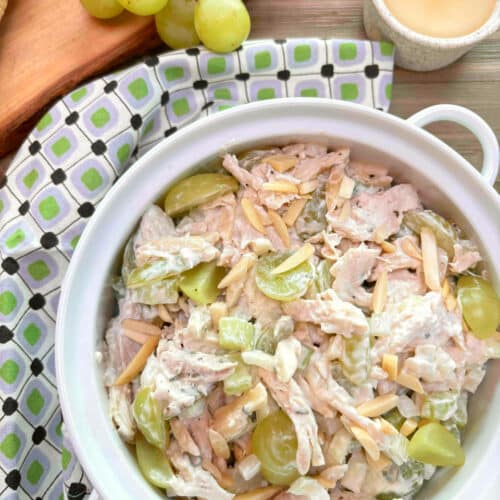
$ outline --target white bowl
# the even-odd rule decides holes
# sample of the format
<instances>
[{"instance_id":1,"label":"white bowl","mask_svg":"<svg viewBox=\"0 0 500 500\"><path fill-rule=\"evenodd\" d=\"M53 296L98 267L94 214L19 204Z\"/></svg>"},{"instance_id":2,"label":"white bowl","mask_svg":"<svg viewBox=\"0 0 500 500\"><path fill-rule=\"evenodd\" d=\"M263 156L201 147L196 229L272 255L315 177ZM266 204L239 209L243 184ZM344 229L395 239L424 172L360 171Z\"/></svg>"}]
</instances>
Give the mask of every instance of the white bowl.
<instances>
[{"instance_id":1,"label":"white bowl","mask_svg":"<svg viewBox=\"0 0 500 500\"><path fill-rule=\"evenodd\" d=\"M264 144L281 144L301 139L320 140L331 146L350 145L355 158L381 162L389 166L396 179L412 182L418 189L426 205L457 221L479 244L496 287L500 290L500 201L498 195L479 173L459 155L433 136L407 121L357 105L320 99L287 99L248 104L201 120L178 132L142 157L116 184L101 203L82 236L68 270L59 307L56 337L56 362L59 394L66 427L77 455L91 481L102 498L112 500L140 499L145 500L164 498L162 493L149 487L141 475L134 459L115 431L107 413L108 404L102 378L102 369L94 357L110 315L112 299L108 283L124 243L148 205L160 198L170 184L218 156L222 150L236 151ZM463 438L468 462L460 469L443 470L418 497L439 500L485 498L497 474L500 431L497 425L500 408L500 391L496 383L500 370L500 362L490 363L487 377L470 404L470 422ZM485 172L490 180L494 179L498 166L498 146L494 134L477 115L458 107L434 107L412 118L414 123L451 118L464 124L480 135L485 149Z\"/></svg>"}]
</instances>

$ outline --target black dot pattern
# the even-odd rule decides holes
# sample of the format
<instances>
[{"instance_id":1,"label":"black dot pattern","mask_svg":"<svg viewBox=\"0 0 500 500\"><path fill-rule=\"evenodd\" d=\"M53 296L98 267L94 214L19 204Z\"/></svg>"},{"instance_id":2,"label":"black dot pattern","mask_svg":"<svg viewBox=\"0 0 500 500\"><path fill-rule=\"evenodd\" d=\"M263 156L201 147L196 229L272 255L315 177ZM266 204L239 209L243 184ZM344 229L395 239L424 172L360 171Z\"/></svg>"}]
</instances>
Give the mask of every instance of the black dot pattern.
<instances>
[{"instance_id":1,"label":"black dot pattern","mask_svg":"<svg viewBox=\"0 0 500 500\"><path fill-rule=\"evenodd\" d=\"M43 248L48 249L55 247L58 243L58 239L56 235L55 234L51 232L46 232L48 233L43 234L40 240L40 243Z\"/></svg>"},{"instance_id":2,"label":"black dot pattern","mask_svg":"<svg viewBox=\"0 0 500 500\"><path fill-rule=\"evenodd\" d=\"M34 376L37 376L41 374L44 368L42 361L37 358L34 358L30 366L30 368Z\"/></svg>"},{"instance_id":3,"label":"black dot pattern","mask_svg":"<svg viewBox=\"0 0 500 500\"><path fill-rule=\"evenodd\" d=\"M112 92L117 88L118 84L115 80L108 82L104 87L104 92L108 94Z\"/></svg>"},{"instance_id":4,"label":"black dot pattern","mask_svg":"<svg viewBox=\"0 0 500 500\"><path fill-rule=\"evenodd\" d=\"M136 114L132 116L130 122L131 125L134 130L137 130L142 126L143 122L142 117L138 114Z\"/></svg>"},{"instance_id":5,"label":"black dot pattern","mask_svg":"<svg viewBox=\"0 0 500 500\"><path fill-rule=\"evenodd\" d=\"M161 105L164 106L168 103L170 99L170 95L168 91L165 91L161 96Z\"/></svg>"},{"instance_id":6,"label":"black dot pattern","mask_svg":"<svg viewBox=\"0 0 500 500\"><path fill-rule=\"evenodd\" d=\"M34 295L33 295L31 299L29 301L29 305L33 310L37 310L42 308L45 306L46 302L44 296L38 293Z\"/></svg>"},{"instance_id":7,"label":"black dot pattern","mask_svg":"<svg viewBox=\"0 0 500 500\"><path fill-rule=\"evenodd\" d=\"M250 75L251 74L243 72L245 73L240 73L236 75L235 76L236 79L240 81L247 81L250 79Z\"/></svg>"},{"instance_id":8,"label":"black dot pattern","mask_svg":"<svg viewBox=\"0 0 500 500\"><path fill-rule=\"evenodd\" d=\"M321 67L321 75L326 78L330 78L333 77L334 73L334 66L331 64L326 64Z\"/></svg>"},{"instance_id":9,"label":"black dot pattern","mask_svg":"<svg viewBox=\"0 0 500 500\"><path fill-rule=\"evenodd\" d=\"M16 273L19 269L19 265L15 259L11 257L8 257L3 260L2 264L2 268L7 274L12 275Z\"/></svg>"},{"instance_id":10,"label":"black dot pattern","mask_svg":"<svg viewBox=\"0 0 500 500\"><path fill-rule=\"evenodd\" d=\"M168 137L177 131L177 129L176 127L172 127L164 132L164 136L167 137Z\"/></svg>"},{"instance_id":11,"label":"black dot pattern","mask_svg":"<svg viewBox=\"0 0 500 500\"><path fill-rule=\"evenodd\" d=\"M91 149L94 154L98 156L103 154L107 151L107 147L105 143L101 140L98 140L91 145Z\"/></svg>"},{"instance_id":12,"label":"black dot pattern","mask_svg":"<svg viewBox=\"0 0 500 500\"><path fill-rule=\"evenodd\" d=\"M71 483L67 493L68 499L69 500L83 500L84 496L87 494L87 490L86 486L82 483Z\"/></svg>"},{"instance_id":13,"label":"black dot pattern","mask_svg":"<svg viewBox=\"0 0 500 500\"><path fill-rule=\"evenodd\" d=\"M51 175L51 179L52 181L55 185L60 184L65 181L67 177L65 171L61 169L56 169Z\"/></svg>"},{"instance_id":14,"label":"black dot pattern","mask_svg":"<svg viewBox=\"0 0 500 500\"><path fill-rule=\"evenodd\" d=\"M74 111L68 115L65 120L65 122L67 125L71 125L76 124L79 118L79 113L76 111Z\"/></svg>"},{"instance_id":15,"label":"black dot pattern","mask_svg":"<svg viewBox=\"0 0 500 500\"><path fill-rule=\"evenodd\" d=\"M34 431L32 435L32 440L35 445L37 445L41 443L45 438L47 433L46 432L45 428L41 426L38 426Z\"/></svg>"},{"instance_id":16,"label":"black dot pattern","mask_svg":"<svg viewBox=\"0 0 500 500\"><path fill-rule=\"evenodd\" d=\"M156 66L159 64L159 60L158 56L154 55L149 56L145 57L144 61L147 66L152 67Z\"/></svg>"},{"instance_id":17,"label":"black dot pattern","mask_svg":"<svg viewBox=\"0 0 500 500\"><path fill-rule=\"evenodd\" d=\"M282 70L277 73L277 78L280 80L285 81L289 80L291 75L289 70Z\"/></svg>"},{"instance_id":18,"label":"black dot pattern","mask_svg":"<svg viewBox=\"0 0 500 500\"><path fill-rule=\"evenodd\" d=\"M13 337L13 333L8 327L4 325L0 325L0 344L4 344L10 341Z\"/></svg>"},{"instance_id":19,"label":"black dot pattern","mask_svg":"<svg viewBox=\"0 0 500 500\"><path fill-rule=\"evenodd\" d=\"M13 469L15 470L10 471L5 478L5 482L9 488L10 488L16 491L19 486L21 480L21 476L19 471L17 469Z\"/></svg>"},{"instance_id":20,"label":"black dot pattern","mask_svg":"<svg viewBox=\"0 0 500 500\"><path fill-rule=\"evenodd\" d=\"M41 145L39 141L35 141L31 144L30 144L29 148L28 148L31 155L36 155L41 149Z\"/></svg>"},{"instance_id":21,"label":"black dot pattern","mask_svg":"<svg viewBox=\"0 0 500 500\"><path fill-rule=\"evenodd\" d=\"M16 412L16 411L18 407L18 403L15 399L11 397L7 397L4 402L2 406L2 410L5 415L9 416Z\"/></svg>"},{"instance_id":22,"label":"black dot pattern","mask_svg":"<svg viewBox=\"0 0 500 500\"><path fill-rule=\"evenodd\" d=\"M29 210L30 206L30 204L28 200L27 200L21 204L18 209L19 214L24 216Z\"/></svg>"},{"instance_id":23,"label":"black dot pattern","mask_svg":"<svg viewBox=\"0 0 500 500\"><path fill-rule=\"evenodd\" d=\"M192 48L188 48L186 51L187 54L191 56L195 56L199 55L200 52L198 48L194 47Z\"/></svg>"},{"instance_id":24,"label":"black dot pattern","mask_svg":"<svg viewBox=\"0 0 500 500\"><path fill-rule=\"evenodd\" d=\"M364 70L365 76L370 79L374 79L378 77L379 73L379 67L376 63L372 65L367 65Z\"/></svg>"},{"instance_id":25,"label":"black dot pattern","mask_svg":"<svg viewBox=\"0 0 500 500\"><path fill-rule=\"evenodd\" d=\"M198 80L194 82L193 83L193 88L196 90L202 90L207 88L208 86L208 82L205 80Z\"/></svg>"},{"instance_id":26,"label":"black dot pattern","mask_svg":"<svg viewBox=\"0 0 500 500\"><path fill-rule=\"evenodd\" d=\"M78 208L78 212L81 217L87 218L93 215L95 208L93 204L89 202L85 202Z\"/></svg>"}]
</instances>

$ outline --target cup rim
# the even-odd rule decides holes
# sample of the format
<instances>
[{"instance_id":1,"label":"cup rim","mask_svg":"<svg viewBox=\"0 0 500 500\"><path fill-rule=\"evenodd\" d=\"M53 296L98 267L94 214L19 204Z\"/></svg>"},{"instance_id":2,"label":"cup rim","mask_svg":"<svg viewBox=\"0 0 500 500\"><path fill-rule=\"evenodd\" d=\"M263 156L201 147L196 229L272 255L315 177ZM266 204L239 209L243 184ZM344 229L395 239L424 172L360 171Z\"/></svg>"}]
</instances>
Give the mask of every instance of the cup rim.
<instances>
[{"instance_id":1,"label":"cup rim","mask_svg":"<svg viewBox=\"0 0 500 500\"><path fill-rule=\"evenodd\" d=\"M384 20L388 24L390 28L402 36L414 42L422 44L432 48L459 48L473 44L485 38L493 33L500 28L500 0L497 0L496 5L492 13L485 23L474 31L465 35L459 37L441 38L422 34L412 30L399 21L391 12L383 0L371 0L378 13Z\"/></svg>"}]
</instances>

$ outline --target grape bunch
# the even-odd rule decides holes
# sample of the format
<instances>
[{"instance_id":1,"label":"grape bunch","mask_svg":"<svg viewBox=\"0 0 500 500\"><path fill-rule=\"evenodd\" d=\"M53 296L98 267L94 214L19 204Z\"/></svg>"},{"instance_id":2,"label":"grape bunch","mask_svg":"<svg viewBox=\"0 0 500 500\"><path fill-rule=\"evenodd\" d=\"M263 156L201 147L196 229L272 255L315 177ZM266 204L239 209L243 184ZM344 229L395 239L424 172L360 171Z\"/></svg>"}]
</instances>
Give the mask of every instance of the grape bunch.
<instances>
[{"instance_id":1,"label":"grape bunch","mask_svg":"<svg viewBox=\"0 0 500 500\"><path fill-rule=\"evenodd\" d=\"M161 39L170 47L175 49L186 48L202 43L210 50L223 53L232 51L239 47L248 36L250 31L250 16L242 0L80 0L84 7L91 15L100 19L109 19L117 16L125 10L137 15L144 16L154 15L157 31Z\"/></svg>"}]
</instances>

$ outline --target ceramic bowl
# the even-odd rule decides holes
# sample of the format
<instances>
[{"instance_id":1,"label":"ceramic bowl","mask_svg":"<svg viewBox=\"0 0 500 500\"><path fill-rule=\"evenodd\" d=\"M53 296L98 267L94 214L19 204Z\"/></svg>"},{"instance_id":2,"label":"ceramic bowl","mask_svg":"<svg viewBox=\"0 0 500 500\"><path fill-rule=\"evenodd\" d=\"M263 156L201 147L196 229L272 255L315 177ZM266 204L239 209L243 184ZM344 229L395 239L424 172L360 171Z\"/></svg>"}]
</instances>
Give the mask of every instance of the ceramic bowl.
<instances>
[{"instance_id":1,"label":"ceramic bowl","mask_svg":"<svg viewBox=\"0 0 500 500\"><path fill-rule=\"evenodd\" d=\"M222 151L238 151L261 145L282 144L300 140L320 141L331 146L350 145L354 158L380 162L388 166L397 180L414 183L427 206L457 221L479 245L495 285L500 291L500 198L491 186L498 169L498 144L492 131L478 116L467 110L451 106L429 108L406 121L362 106L330 100L305 98L267 101L241 106L203 119L184 128L147 153L123 175L100 204L85 230L73 256L63 285L58 314L56 337L56 359L58 387L65 424L77 456L101 498L108 500L152 500L164 498L164 494L150 487L140 473L134 458L116 432L108 415L108 404L102 377L102 368L95 356L111 313L113 299L108 280L116 268L122 246L149 205L158 200L171 184L219 156ZM418 498L440 500L465 500L485 498L498 470L500 391L497 381L500 374L500 363L490 363L486 378L470 403L470 422L463 438L468 462L460 469L444 469L425 488ZM430 121L450 118L463 123L480 136L484 149L484 177L452 149L418 126Z\"/></svg>"}]
</instances>

